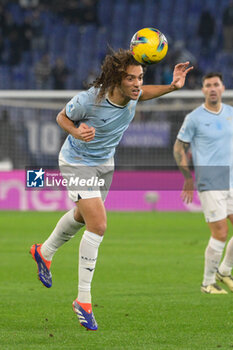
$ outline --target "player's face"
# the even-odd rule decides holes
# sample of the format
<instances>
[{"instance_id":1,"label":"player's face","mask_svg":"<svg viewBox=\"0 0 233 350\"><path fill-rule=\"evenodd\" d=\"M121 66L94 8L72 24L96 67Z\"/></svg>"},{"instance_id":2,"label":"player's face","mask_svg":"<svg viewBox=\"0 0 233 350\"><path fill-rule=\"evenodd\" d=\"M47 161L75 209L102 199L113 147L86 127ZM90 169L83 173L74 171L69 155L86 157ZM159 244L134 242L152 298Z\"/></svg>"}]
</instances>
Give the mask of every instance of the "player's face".
<instances>
[{"instance_id":1,"label":"player's face","mask_svg":"<svg viewBox=\"0 0 233 350\"><path fill-rule=\"evenodd\" d=\"M220 78L218 77L211 77L213 78L208 78L204 80L202 91L205 96L205 99L207 103L213 105L217 104L221 102L221 97L224 90L225 89L223 84Z\"/></svg>"},{"instance_id":2,"label":"player's face","mask_svg":"<svg viewBox=\"0 0 233 350\"><path fill-rule=\"evenodd\" d=\"M122 79L120 87L121 93L123 97L130 100L134 100L138 99L141 87L143 83L143 71L142 66L138 65L139 66L130 65L127 69L126 71L127 75Z\"/></svg>"}]
</instances>

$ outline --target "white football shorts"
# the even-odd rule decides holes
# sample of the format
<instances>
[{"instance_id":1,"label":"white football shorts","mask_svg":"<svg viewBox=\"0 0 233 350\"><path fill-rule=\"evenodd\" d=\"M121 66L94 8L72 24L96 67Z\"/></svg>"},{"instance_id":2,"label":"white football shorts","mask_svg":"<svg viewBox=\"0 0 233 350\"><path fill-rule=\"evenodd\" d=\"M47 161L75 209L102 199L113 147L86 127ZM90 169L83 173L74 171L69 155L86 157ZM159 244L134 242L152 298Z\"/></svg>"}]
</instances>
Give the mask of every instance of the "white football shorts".
<instances>
[{"instance_id":1,"label":"white football shorts","mask_svg":"<svg viewBox=\"0 0 233 350\"><path fill-rule=\"evenodd\" d=\"M67 188L69 197L73 202L77 202L80 199L87 199L99 197L104 201L105 201L111 185L114 171L114 159L113 157L108 160L104 163L98 166L88 166L88 165L68 163L64 158L60 151L59 158L59 165L61 173L63 178L67 180Z\"/></svg>"},{"instance_id":2,"label":"white football shorts","mask_svg":"<svg viewBox=\"0 0 233 350\"><path fill-rule=\"evenodd\" d=\"M217 191L208 191L198 192L199 197L206 222L213 222L221 220L227 218L228 215L233 214L233 189L229 189L231 190Z\"/></svg>"}]
</instances>

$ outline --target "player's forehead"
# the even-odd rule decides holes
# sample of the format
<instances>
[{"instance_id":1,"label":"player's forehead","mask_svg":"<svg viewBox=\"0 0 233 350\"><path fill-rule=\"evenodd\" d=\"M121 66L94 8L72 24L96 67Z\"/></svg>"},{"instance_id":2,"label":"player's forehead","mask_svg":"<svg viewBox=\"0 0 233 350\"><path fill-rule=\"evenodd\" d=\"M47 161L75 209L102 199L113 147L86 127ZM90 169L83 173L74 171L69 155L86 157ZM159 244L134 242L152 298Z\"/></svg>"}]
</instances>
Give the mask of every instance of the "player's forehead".
<instances>
[{"instance_id":1,"label":"player's forehead","mask_svg":"<svg viewBox=\"0 0 233 350\"><path fill-rule=\"evenodd\" d=\"M126 69L126 73L127 75L139 77L141 75L143 75L143 69L141 65L129 65Z\"/></svg>"},{"instance_id":2,"label":"player's forehead","mask_svg":"<svg viewBox=\"0 0 233 350\"><path fill-rule=\"evenodd\" d=\"M221 85L223 84L221 80L218 76L213 76L215 77L206 78L203 83L203 86L218 84Z\"/></svg>"}]
</instances>

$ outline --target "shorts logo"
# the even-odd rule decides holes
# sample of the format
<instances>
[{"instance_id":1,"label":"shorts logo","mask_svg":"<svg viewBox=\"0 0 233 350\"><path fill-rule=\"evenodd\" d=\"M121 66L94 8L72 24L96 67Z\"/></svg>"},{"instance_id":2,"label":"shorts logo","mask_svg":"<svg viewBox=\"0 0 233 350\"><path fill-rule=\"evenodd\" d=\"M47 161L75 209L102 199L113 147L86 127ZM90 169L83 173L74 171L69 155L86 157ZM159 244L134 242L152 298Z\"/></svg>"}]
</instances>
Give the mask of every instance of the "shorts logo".
<instances>
[{"instance_id":1,"label":"shorts logo","mask_svg":"<svg viewBox=\"0 0 233 350\"><path fill-rule=\"evenodd\" d=\"M45 173L42 168L39 170L27 170L27 179L26 186L30 188L35 187L33 188L44 187L44 175Z\"/></svg>"},{"instance_id":2,"label":"shorts logo","mask_svg":"<svg viewBox=\"0 0 233 350\"><path fill-rule=\"evenodd\" d=\"M210 214L213 219L216 215L216 211L214 210L215 211L210 211Z\"/></svg>"}]
</instances>

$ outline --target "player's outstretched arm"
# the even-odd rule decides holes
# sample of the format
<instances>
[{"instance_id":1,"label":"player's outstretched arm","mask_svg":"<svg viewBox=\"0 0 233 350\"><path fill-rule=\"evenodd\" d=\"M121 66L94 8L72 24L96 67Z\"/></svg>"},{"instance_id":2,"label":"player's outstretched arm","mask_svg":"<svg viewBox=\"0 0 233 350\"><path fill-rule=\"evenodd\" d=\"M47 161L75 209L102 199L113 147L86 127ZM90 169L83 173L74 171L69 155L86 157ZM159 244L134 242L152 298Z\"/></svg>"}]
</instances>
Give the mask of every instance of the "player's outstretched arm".
<instances>
[{"instance_id":1,"label":"player's outstretched arm","mask_svg":"<svg viewBox=\"0 0 233 350\"><path fill-rule=\"evenodd\" d=\"M171 84L172 87L174 87L174 90L179 89L183 87L185 83L186 76L193 68L193 66L189 67L189 61L188 61L184 63L180 63L175 66L173 72L173 80Z\"/></svg>"},{"instance_id":2,"label":"player's outstretched arm","mask_svg":"<svg viewBox=\"0 0 233 350\"><path fill-rule=\"evenodd\" d=\"M194 185L192 176L191 172L189 168L187 155L186 154L187 150L189 147L189 143L186 143L181 141L177 139L174 145L173 152L175 160L180 170L184 176L185 180L181 196L184 202L189 203L191 203L193 199Z\"/></svg>"},{"instance_id":3,"label":"player's outstretched arm","mask_svg":"<svg viewBox=\"0 0 233 350\"><path fill-rule=\"evenodd\" d=\"M188 61L184 63L180 63L175 66L173 73L173 80L170 85L143 85L141 89L142 89L142 93L139 100L143 101L152 99L174 91L183 87L185 83L186 76L193 68L193 66L189 67L189 63Z\"/></svg>"},{"instance_id":4,"label":"player's outstretched arm","mask_svg":"<svg viewBox=\"0 0 233 350\"><path fill-rule=\"evenodd\" d=\"M73 121L70 120L66 115L65 108L59 112L56 119L59 126L74 137L83 141L88 142L94 139L95 134L95 130L93 127L89 127L87 124L83 123L80 124L78 128L74 125Z\"/></svg>"}]
</instances>

